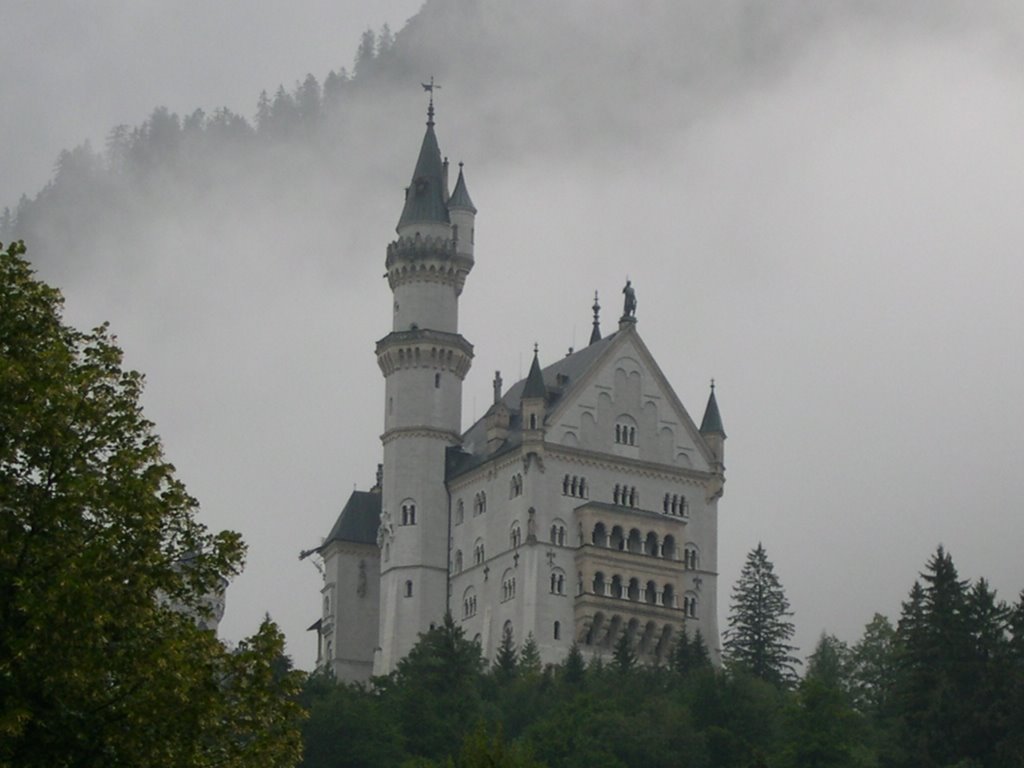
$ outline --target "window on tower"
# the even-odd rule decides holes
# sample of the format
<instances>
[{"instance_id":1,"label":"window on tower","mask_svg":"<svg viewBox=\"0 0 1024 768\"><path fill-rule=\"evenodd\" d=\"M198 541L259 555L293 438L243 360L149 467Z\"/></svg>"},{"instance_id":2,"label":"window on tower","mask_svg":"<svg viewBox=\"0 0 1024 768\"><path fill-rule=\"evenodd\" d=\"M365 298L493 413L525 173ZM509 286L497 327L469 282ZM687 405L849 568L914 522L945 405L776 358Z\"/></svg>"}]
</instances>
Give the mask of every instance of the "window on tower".
<instances>
[{"instance_id":1,"label":"window on tower","mask_svg":"<svg viewBox=\"0 0 1024 768\"><path fill-rule=\"evenodd\" d=\"M414 502L408 501L402 504L401 520L403 526L409 526L416 525L416 507Z\"/></svg>"}]
</instances>

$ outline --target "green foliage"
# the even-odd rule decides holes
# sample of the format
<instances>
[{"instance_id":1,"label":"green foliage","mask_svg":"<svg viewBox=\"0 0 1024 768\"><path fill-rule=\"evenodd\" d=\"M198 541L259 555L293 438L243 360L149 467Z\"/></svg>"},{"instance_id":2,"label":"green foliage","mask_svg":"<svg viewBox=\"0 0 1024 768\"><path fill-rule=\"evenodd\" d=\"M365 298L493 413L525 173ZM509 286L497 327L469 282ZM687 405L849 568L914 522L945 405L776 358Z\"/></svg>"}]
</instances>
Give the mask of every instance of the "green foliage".
<instances>
[{"instance_id":1,"label":"green foliage","mask_svg":"<svg viewBox=\"0 0 1024 768\"><path fill-rule=\"evenodd\" d=\"M511 680L516 674L519 662L519 654L514 643L511 625L503 629L502 639L497 652L494 668L495 675L504 680Z\"/></svg>"},{"instance_id":2,"label":"green foliage","mask_svg":"<svg viewBox=\"0 0 1024 768\"><path fill-rule=\"evenodd\" d=\"M461 627L456 626L450 614L446 615L441 625L421 635L418 643L408 655L400 661L394 674L377 681L387 694L387 708L396 719L402 731L407 753L431 758L440 758L450 753L452 745L459 744L481 714L481 684L484 668L478 645L465 637Z\"/></svg>"},{"instance_id":3,"label":"green foliage","mask_svg":"<svg viewBox=\"0 0 1024 768\"><path fill-rule=\"evenodd\" d=\"M624 674L633 670L637 663L637 658L632 646L628 632L623 632L620 637L615 646L613 654L613 668L618 672Z\"/></svg>"},{"instance_id":4,"label":"green foliage","mask_svg":"<svg viewBox=\"0 0 1024 768\"><path fill-rule=\"evenodd\" d=\"M796 629L788 619L792 615L787 598L761 543L748 554L739 579L733 589L727 630L724 634L724 650L730 663L765 681L782 686L792 685L796 679L795 666L800 663L791 653L797 649L789 643Z\"/></svg>"},{"instance_id":5,"label":"green foliage","mask_svg":"<svg viewBox=\"0 0 1024 768\"><path fill-rule=\"evenodd\" d=\"M524 675L536 675L540 673L541 669L541 660L539 650L535 639L531 631L527 636L520 651L519 662L520 668Z\"/></svg>"},{"instance_id":6,"label":"green foliage","mask_svg":"<svg viewBox=\"0 0 1024 768\"><path fill-rule=\"evenodd\" d=\"M290 765L299 757L298 706L291 699L299 683L296 673L279 670L284 638L269 620L232 654L194 620L209 615L208 598L241 568L245 548L235 532L210 533L196 520L197 504L176 478L139 403L143 376L121 368L122 355L104 325L86 334L61 323L61 294L34 278L19 241L0 253L0 615L0 766L103 765Z\"/></svg>"}]
</instances>

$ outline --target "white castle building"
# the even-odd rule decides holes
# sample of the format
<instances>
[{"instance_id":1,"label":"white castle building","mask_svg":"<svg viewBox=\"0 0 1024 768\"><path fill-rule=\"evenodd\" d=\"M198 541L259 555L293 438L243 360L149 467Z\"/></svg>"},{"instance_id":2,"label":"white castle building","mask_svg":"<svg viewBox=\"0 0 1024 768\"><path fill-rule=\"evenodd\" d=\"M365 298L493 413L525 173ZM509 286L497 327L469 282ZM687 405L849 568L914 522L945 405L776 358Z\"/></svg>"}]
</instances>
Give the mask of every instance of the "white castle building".
<instances>
[{"instance_id":1,"label":"white castle building","mask_svg":"<svg viewBox=\"0 0 1024 768\"><path fill-rule=\"evenodd\" d=\"M562 661L574 640L585 655L609 654L625 632L641 660L663 662L681 632L701 633L717 662L717 503L723 491L725 434L712 387L700 428L690 417L638 333L633 292L627 281L625 310L615 333L601 337L596 299L590 345L542 368L536 349L528 377L503 391L500 374L495 376L493 403L482 419L462 432L462 385L473 358L473 347L458 331L458 300L474 262L475 209L462 170L450 195L430 104L426 131L397 228L398 239L388 246L385 263L393 300L393 328L375 346L385 383L383 462L372 490L354 491L316 553L323 561L322 617L310 628L318 632L319 664L344 681L390 672L419 639L448 612L491 660L507 627L519 644L532 633L544 662Z\"/></svg>"}]
</instances>

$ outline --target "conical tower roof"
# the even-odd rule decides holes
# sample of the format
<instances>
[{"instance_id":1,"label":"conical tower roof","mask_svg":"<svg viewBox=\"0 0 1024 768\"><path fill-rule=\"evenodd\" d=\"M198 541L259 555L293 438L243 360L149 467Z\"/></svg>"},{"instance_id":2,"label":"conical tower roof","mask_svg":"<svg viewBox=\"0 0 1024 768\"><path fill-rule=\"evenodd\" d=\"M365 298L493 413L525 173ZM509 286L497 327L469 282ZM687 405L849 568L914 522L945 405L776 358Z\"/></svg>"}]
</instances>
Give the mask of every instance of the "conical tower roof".
<instances>
[{"instance_id":1,"label":"conical tower roof","mask_svg":"<svg viewBox=\"0 0 1024 768\"><path fill-rule=\"evenodd\" d=\"M725 436L724 427L716 400L714 383L712 381L710 394L700 428L700 432L705 435L714 434L719 434Z\"/></svg>"},{"instance_id":2,"label":"conical tower roof","mask_svg":"<svg viewBox=\"0 0 1024 768\"><path fill-rule=\"evenodd\" d=\"M434 129L432 102L428 112L427 129L425 133L411 183L407 189L404 207L398 224L398 228L420 222L437 223L450 223L448 208L445 201L445 190L443 161Z\"/></svg>"},{"instance_id":3,"label":"conical tower roof","mask_svg":"<svg viewBox=\"0 0 1024 768\"><path fill-rule=\"evenodd\" d=\"M459 166L459 173L457 181L448 203L448 208L460 208L468 210L474 214L478 212L470 198L464 177L463 169L463 165L460 161Z\"/></svg>"},{"instance_id":4,"label":"conical tower roof","mask_svg":"<svg viewBox=\"0 0 1024 768\"><path fill-rule=\"evenodd\" d=\"M535 344L533 361L521 396L522 399L545 398L547 392L538 358L538 351Z\"/></svg>"}]
</instances>

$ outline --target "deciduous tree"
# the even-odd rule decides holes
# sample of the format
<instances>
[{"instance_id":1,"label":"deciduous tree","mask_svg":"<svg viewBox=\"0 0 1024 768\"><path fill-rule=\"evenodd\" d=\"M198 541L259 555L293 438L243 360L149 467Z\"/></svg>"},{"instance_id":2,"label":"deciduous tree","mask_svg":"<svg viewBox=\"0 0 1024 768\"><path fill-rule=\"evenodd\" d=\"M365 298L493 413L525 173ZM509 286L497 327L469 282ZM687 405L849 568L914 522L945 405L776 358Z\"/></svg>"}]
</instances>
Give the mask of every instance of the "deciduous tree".
<instances>
[{"instance_id":1,"label":"deciduous tree","mask_svg":"<svg viewBox=\"0 0 1024 768\"><path fill-rule=\"evenodd\" d=\"M244 546L233 532L211 533L197 520L197 504L177 478L141 408L142 375L121 369L122 355L105 325L86 334L62 323L60 293L35 279L19 242L0 252L0 766L102 765L283 766L298 759L298 707L290 698L297 688L296 674L277 670L284 639L270 621L232 653L195 622L208 611L206 598L242 566Z\"/></svg>"}]
</instances>

